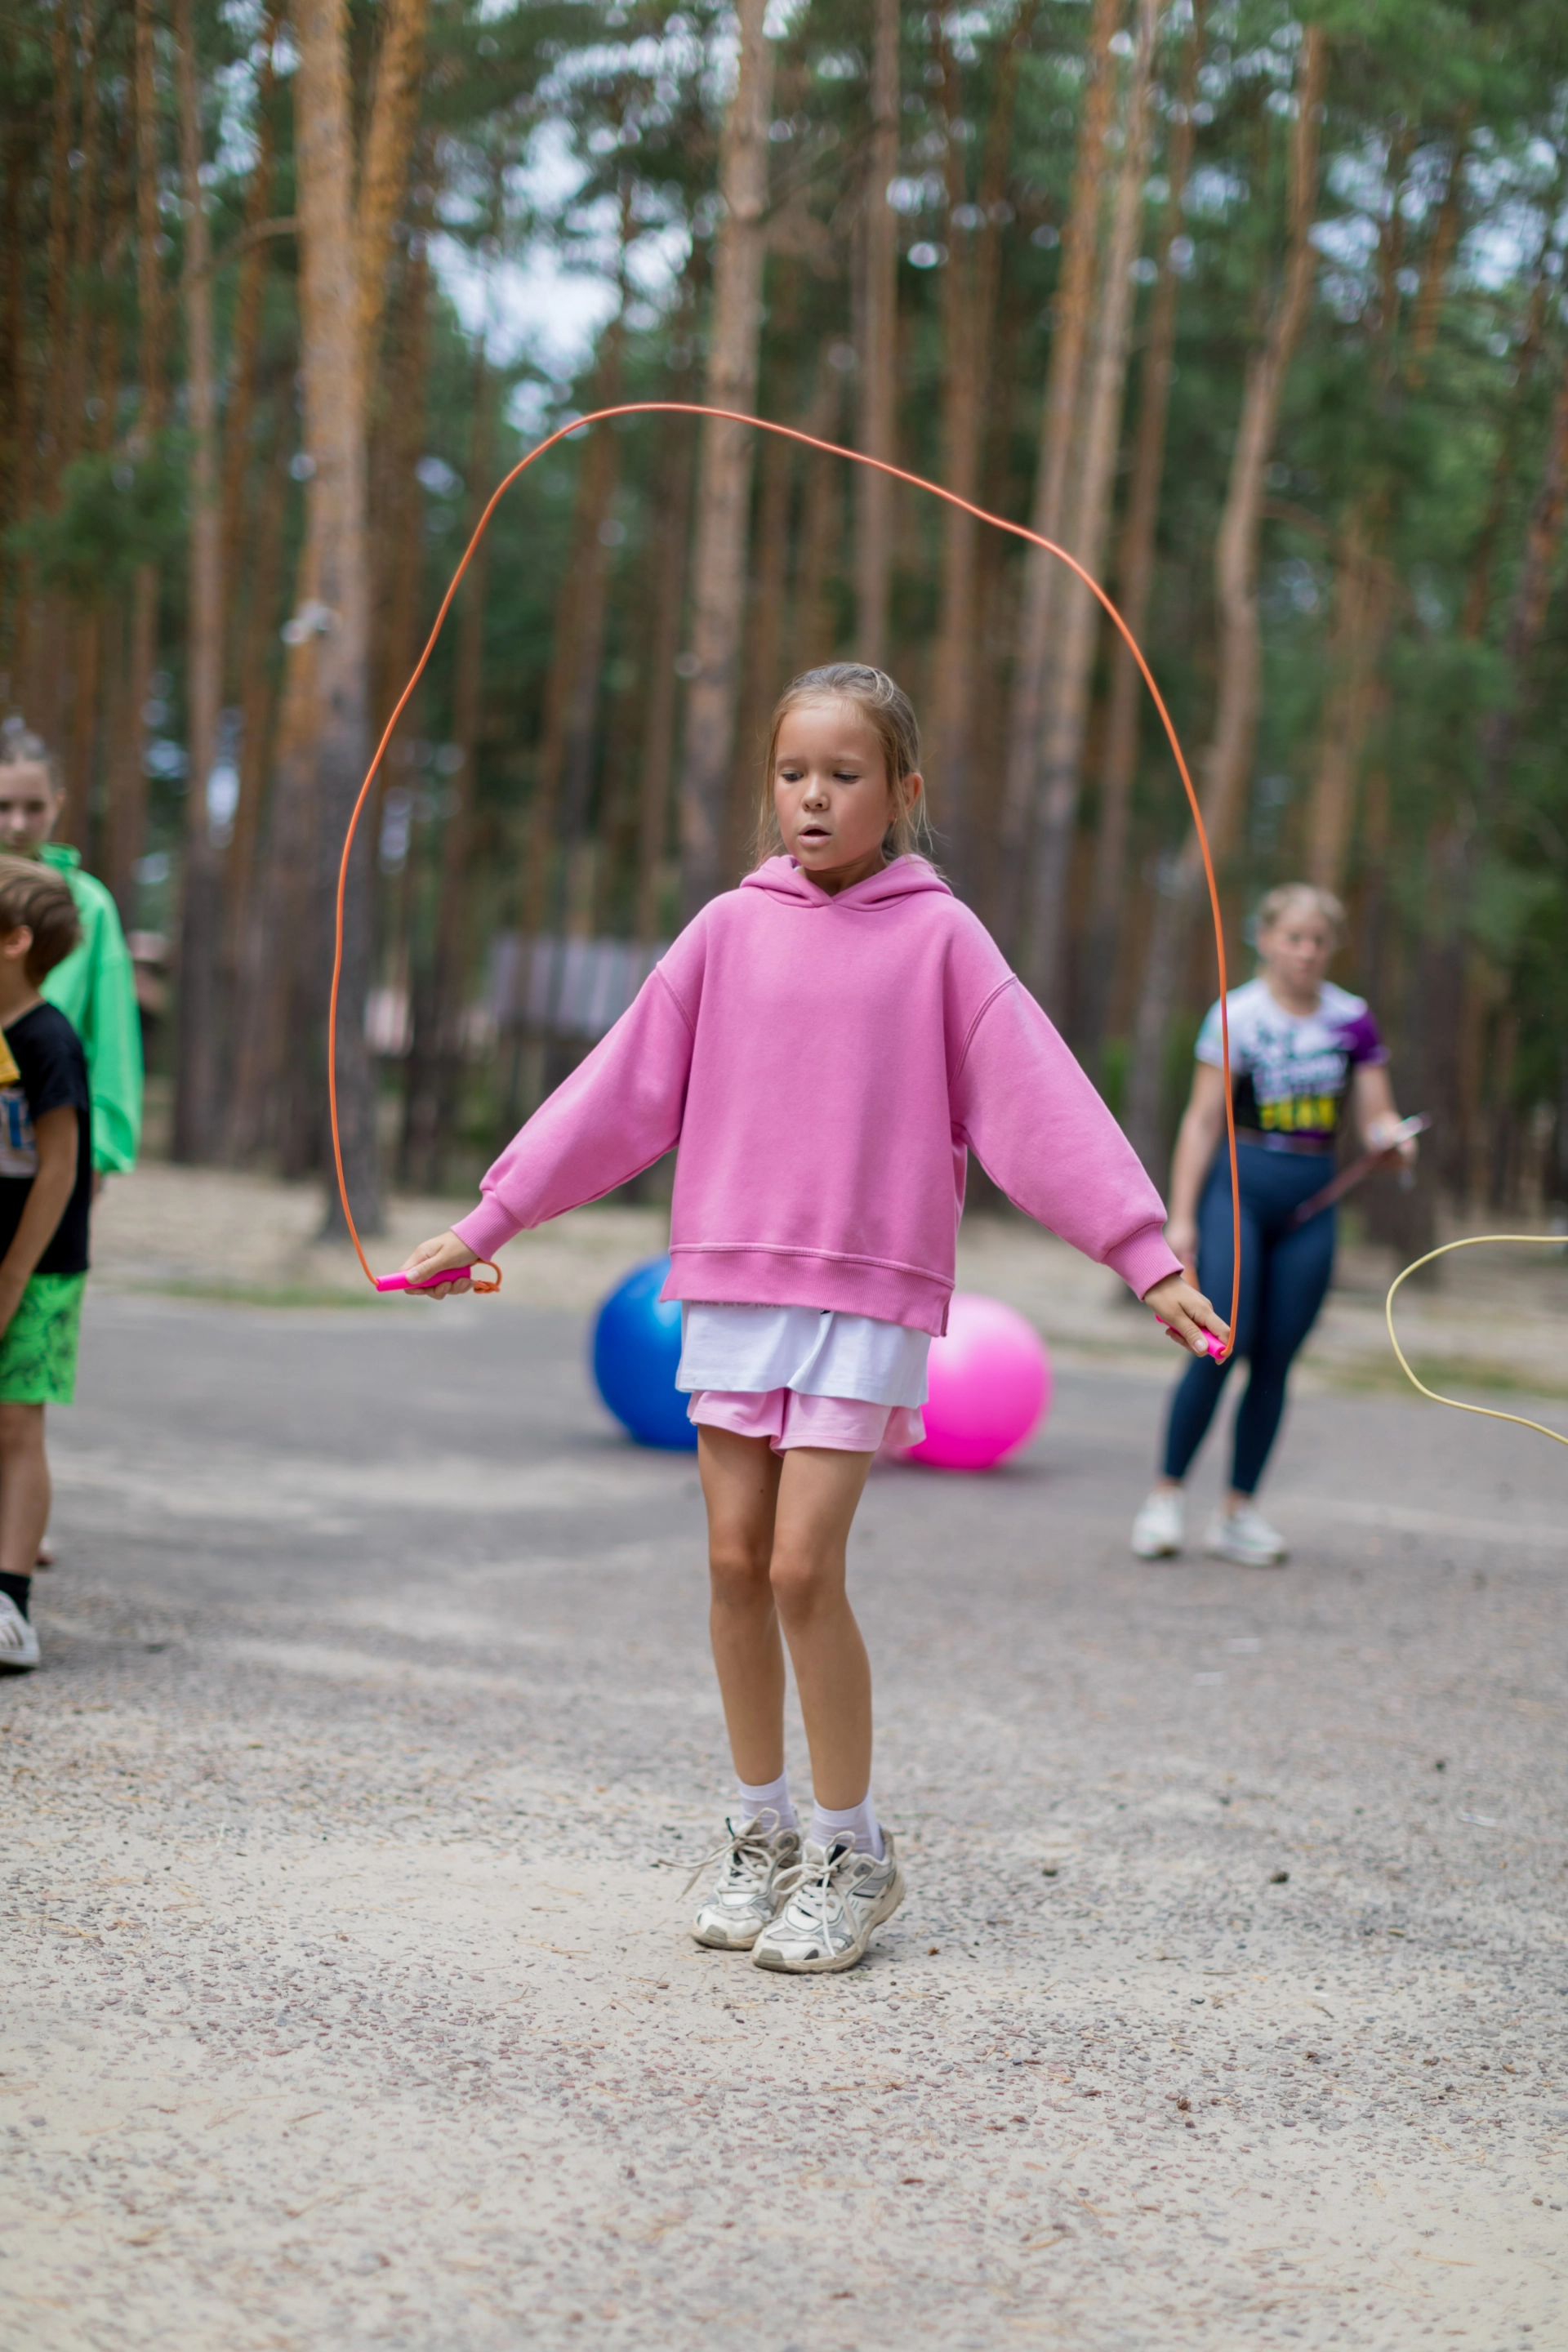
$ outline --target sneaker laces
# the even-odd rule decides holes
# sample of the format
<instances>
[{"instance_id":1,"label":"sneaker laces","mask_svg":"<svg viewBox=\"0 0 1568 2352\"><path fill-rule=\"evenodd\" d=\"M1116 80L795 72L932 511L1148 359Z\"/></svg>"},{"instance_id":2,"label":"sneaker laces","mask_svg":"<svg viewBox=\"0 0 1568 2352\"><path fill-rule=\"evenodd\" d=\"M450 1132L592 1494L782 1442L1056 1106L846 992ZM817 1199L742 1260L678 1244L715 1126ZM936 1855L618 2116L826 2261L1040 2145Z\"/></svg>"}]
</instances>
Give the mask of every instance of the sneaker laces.
<instances>
[{"instance_id":1,"label":"sneaker laces","mask_svg":"<svg viewBox=\"0 0 1568 2352\"><path fill-rule=\"evenodd\" d=\"M820 1858L806 1859L782 1871L773 1884L782 1906L795 1908L797 1916L826 1934L835 1899L841 1903L867 1875L879 1866L875 1857L858 1851L852 1843L837 1840L820 1851Z\"/></svg>"},{"instance_id":2,"label":"sneaker laces","mask_svg":"<svg viewBox=\"0 0 1568 2352\"><path fill-rule=\"evenodd\" d=\"M759 1815L738 1825L726 1819L726 1837L698 1863L682 1891L687 1895L715 1864L724 1863L726 1884L732 1885L761 1885L773 1866L773 1845L782 1830L780 1817L773 1808L765 1808Z\"/></svg>"},{"instance_id":3,"label":"sneaker laces","mask_svg":"<svg viewBox=\"0 0 1568 2352\"><path fill-rule=\"evenodd\" d=\"M21 1652L26 1645L28 1622L7 1595L0 1595L0 1649Z\"/></svg>"}]
</instances>

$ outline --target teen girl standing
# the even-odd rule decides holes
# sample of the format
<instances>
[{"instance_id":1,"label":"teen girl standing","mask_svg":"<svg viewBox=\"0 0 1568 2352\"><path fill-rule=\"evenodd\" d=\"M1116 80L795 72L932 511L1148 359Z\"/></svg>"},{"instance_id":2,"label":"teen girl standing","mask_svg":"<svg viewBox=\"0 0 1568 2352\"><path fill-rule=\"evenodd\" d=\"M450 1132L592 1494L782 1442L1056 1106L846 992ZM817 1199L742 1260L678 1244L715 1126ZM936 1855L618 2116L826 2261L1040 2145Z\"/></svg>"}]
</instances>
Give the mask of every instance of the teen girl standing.
<instances>
[{"instance_id":1,"label":"teen girl standing","mask_svg":"<svg viewBox=\"0 0 1568 2352\"><path fill-rule=\"evenodd\" d=\"M1194 1351L1225 1328L1163 1239L1162 1203L1100 1097L981 925L916 852L922 786L916 721L905 695L879 670L846 663L805 673L775 709L765 766L761 863L738 888L710 901L674 943L622 1020L527 1124L484 1180L479 1208L408 1258L411 1276L462 1271L525 1229L613 1190L679 1144L667 1295L683 1302L682 1388L689 1389L710 1531L712 1646L739 1786L694 1935L784 1973L850 1968L903 1898L904 1878L871 1803L872 1716L869 1662L846 1592L847 1539L875 1452L919 1440L929 1343L946 1321L968 1150L1021 1207L1125 1279ZM815 1805L803 1838L784 1768L784 1643L788 1642L810 1752Z\"/></svg>"},{"instance_id":2,"label":"teen girl standing","mask_svg":"<svg viewBox=\"0 0 1568 2352\"><path fill-rule=\"evenodd\" d=\"M1338 1124L1348 1107L1369 1150L1382 1147L1399 1128L1383 1045L1366 1003L1327 981L1328 967L1343 934L1343 907L1328 890L1296 882L1268 893L1258 918L1258 975L1227 997L1242 1234L1242 1276L1236 1349L1223 1365L1207 1359L1188 1366L1171 1401L1162 1475L1134 1519L1132 1550L1143 1559L1171 1556L1183 1549L1184 1477L1213 1419L1232 1360L1248 1358L1249 1380L1236 1415L1230 1486L1204 1538L1208 1553L1246 1566L1276 1566L1288 1556L1284 1539L1257 1508L1254 1498L1280 1424L1289 1367L1310 1330L1330 1286L1337 1220L1331 1206L1303 1219L1298 1214L1332 1177ZM1232 1281L1233 1224L1228 1155L1220 1148L1226 1120L1218 1003L1209 1010L1196 1043L1194 1084L1173 1159L1168 1244L1217 1296L1228 1296ZM1416 1146L1409 1140L1396 1147L1408 1166Z\"/></svg>"}]
</instances>

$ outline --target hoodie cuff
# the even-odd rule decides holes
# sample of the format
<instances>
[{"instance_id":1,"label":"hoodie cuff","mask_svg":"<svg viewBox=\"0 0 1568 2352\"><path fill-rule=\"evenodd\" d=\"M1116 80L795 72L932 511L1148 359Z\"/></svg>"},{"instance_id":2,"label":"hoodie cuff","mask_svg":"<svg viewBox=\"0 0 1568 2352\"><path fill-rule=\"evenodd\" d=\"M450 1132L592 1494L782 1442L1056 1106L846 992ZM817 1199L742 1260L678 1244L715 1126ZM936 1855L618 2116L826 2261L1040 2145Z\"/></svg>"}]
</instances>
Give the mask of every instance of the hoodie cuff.
<instances>
[{"instance_id":1,"label":"hoodie cuff","mask_svg":"<svg viewBox=\"0 0 1568 2352\"><path fill-rule=\"evenodd\" d=\"M515 1218L494 1193L485 1195L477 1208L450 1230L482 1260L492 1261L495 1253L523 1229L520 1221Z\"/></svg>"},{"instance_id":2,"label":"hoodie cuff","mask_svg":"<svg viewBox=\"0 0 1568 2352\"><path fill-rule=\"evenodd\" d=\"M1126 1282L1139 1298L1144 1297L1150 1288L1173 1274L1182 1274L1184 1270L1165 1242L1162 1224L1152 1224L1136 1232L1108 1253L1103 1262Z\"/></svg>"}]
</instances>

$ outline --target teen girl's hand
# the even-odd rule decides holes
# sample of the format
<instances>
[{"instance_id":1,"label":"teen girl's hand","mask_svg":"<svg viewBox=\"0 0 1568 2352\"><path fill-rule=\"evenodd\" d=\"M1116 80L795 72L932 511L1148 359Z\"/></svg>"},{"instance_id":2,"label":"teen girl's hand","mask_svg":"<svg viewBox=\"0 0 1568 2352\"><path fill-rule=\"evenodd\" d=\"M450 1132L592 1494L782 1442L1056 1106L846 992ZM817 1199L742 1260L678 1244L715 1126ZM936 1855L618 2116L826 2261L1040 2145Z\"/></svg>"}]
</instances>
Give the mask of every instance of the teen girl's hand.
<instances>
[{"instance_id":1,"label":"teen girl's hand","mask_svg":"<svg viewBox=\"0 0 1568 2352\"><path fill-rule=\"evenodd\" d=\"M469 1291L473 1286L466 1276L466 1270L477 1263L477 1254L461 1242L454 1232L449 1231L419 1244L400 1269L411 1276L411 1282L429 1283L431 1276L451 1270L452 1281L404 1294L440 1299Z\"/></svg>"},{"instance_id":2,"label":"teen girl's hand","mask_svg":"<svg viewBox=\"0 0 1568 2352\"><path fill-rule=\"evenodd\" d=\"M1230 1338L1229 1328L1218 1315L1209 1301L1180 1275L1171 1275L1144 1293L1142 1301L1168 1328L1167 1336L1200 1357L1208 1354L1201 1334L1210 1333L1227 1342Z\"/></svg>"}]
</instances>

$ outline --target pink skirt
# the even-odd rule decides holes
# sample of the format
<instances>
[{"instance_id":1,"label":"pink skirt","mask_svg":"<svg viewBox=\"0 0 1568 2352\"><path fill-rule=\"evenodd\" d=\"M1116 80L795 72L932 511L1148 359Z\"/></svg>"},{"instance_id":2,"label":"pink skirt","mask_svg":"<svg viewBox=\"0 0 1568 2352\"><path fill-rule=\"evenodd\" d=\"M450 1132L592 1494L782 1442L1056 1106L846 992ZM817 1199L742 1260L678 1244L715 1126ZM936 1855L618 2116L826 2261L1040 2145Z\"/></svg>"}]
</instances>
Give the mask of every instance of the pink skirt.
<instances>
[{"instance_id":1,"label":"pink skirt","mask_svg":"<svg viewBox=\"0 0 1568 2352\"><path fill-rule=\"evenodd\" d=\"M920 1444L925 1433L920 1409L881 1405L858 1400L800 1393L783 1387L762 1392L693 1391L687 1411L691 1423L722 1428L747 1438L767 1438L775 1453L799 1447L875 1453L885 1445L900 1449Z\"/></svg>"}]
</instances>

